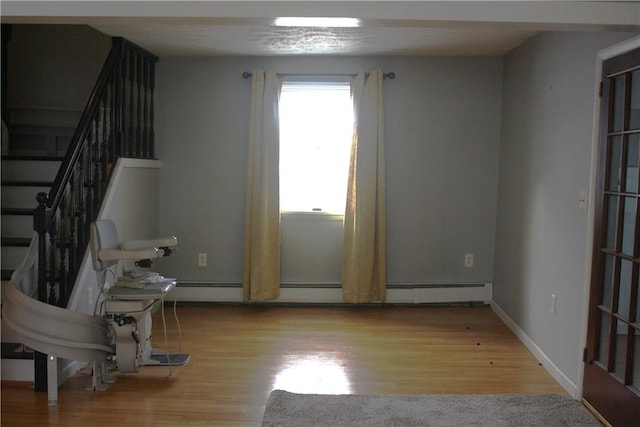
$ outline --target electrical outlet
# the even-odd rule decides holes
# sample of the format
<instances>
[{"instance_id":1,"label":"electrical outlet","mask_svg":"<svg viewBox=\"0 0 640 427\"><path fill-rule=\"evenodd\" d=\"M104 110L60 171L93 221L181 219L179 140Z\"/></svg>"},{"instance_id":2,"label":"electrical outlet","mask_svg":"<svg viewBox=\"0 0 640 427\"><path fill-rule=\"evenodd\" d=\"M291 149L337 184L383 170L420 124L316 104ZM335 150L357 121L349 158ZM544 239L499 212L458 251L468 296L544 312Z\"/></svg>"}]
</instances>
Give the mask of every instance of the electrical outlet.
<instances>
[{"instance_id":1,"label":"electrical outlet","mask_svg":"<svg viewBox=\"0 0 640 427\"><path fill-rule=\"evenodd\" d=\"M470 268L474 266L474 254L472 253L466 253L464 259L464 267L466 268Z\"/></svg>"},{"instance_id":2,"label":"electrical outlet","mask_svg":"<svg viewBox=\"0 0 640 427\"><path fill-rule=\"evenodd\" d=\"M198 256L198 266L201 267L206 267L207 265L207 253L199 253Z\"/></svg>"},{"instance_id":3,"label":"electrical outlet","mask_svg":"<svg viewBox=\"0 0 640 427\"><path fill-rule=\"evenodd\" d=\"M581 189L579 193L579 198L578 203L579 209L587 211L587 197L588 197L586 189Z\"/></svg>"},{"instance_id":4,"label":"electrical outlet","mask_svg":"<svg viewBox=\"0 0 640 427\"><path fill-rule=\"evenodd\" d=\"M552 294L551 299L551 305L550 309L551 313L555 314L556 313L557 303L557 296L556 294Z\"/></svg>"}]
</instances>

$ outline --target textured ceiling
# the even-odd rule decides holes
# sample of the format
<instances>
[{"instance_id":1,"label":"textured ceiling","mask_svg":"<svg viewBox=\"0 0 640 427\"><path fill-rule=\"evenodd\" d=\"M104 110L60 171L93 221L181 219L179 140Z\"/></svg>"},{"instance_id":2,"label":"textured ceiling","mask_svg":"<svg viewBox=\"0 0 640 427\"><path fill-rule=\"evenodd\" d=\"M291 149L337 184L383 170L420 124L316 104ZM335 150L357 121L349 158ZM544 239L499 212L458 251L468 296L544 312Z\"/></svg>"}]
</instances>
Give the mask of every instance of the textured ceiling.
<instances>
[{"instance_id":1,"label":"textured ceiling","mask_svg":"<svg viewBox=\"0 0 640 427\"><path fill-rule=\"evenodd\" d=\"M340 1L312 0L237 0L233 1L199 0L58 1L2 0L2 23L48 23L87 24L108 35L124 37L160 56L271 55L502 55L540 31L640 31L640 0L624 1L607 0L569 1L554 0L536 1L433 0L389 1L348 0ZM308 28L276 27L271 25L275 17L349 17L361 19L362 26L355 28Z\"/></svg>"},{"instance_id":2,"label":"textured ceiling","mask_svg":"<svg viewBox=\"0 0 640 427\"><path fill-rule=\"evenodd\" d=\"M122 36L161 56L192 56L237 55L262 56L269 55L479 55L502 55L536 33L535 31L497 28L475 28L421 27L417 28L377 26L357 28L303 28L245 25L180 25L170 24L118 25L100 24L92 27L111 36Z\"/></svg>"}]
</instances>

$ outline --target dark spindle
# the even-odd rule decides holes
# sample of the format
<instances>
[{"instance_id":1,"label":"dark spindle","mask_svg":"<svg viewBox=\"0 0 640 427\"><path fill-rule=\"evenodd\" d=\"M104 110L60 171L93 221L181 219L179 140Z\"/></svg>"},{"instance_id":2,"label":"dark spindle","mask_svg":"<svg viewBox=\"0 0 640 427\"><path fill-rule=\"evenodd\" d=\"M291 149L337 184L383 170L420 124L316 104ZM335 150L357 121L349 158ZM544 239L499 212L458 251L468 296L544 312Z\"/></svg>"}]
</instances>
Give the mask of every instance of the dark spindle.
<instances>
[{"instance_id":1,"label":"dark spindle","mask_svg":"<svg viewBox=\"0 0 640 427\"><path fill-rule=\"evenodd\" d=\"M53 249L49 251L48 258L49 261L47 282L49 286L48 299L48 304L52 305L56 305L57 301L56 294L56 246L56 240L58 236L57 231L57 215L55 215L49 229L49 248Z\"/></svg>"},{"instance_id":2,"label":"dark spindle","mask_svg":"<svg viewBox=\"0 0 640 427\"><path fill-rule=\"evenodd\" d=\"M59 245L57 252L59 253L58 274L57 281L59 284L59 288L57 302L60 305L67 301L67 285L66 258L68 247L67 249L68 231L67 222L68 187L62 200L59 211L60 215L59 222L58 245Z\"/></svg>"},{"instance_id":3,"label":"dark spindle","mask_svg":"<svg viewBox=\"0 0 640 427\"><path fill-rule=\"evenodd\" d=\"M135 80L135 60L132 56L132 52L128 51L129 71L128 69L129 93L129 110L128 112L129 128L128 136L126 141L127 147L126 151L128 156L134 156L134 151L136 134L135 123Z\"/></svg>"},{"instance_id":4,"label":"dark spindle","mask_svg":"<svg viewBox=\"0 0 640 427\"><path fill-rule=\"evenodd\" d=\"M149 78L149 61L143 58L143 146L141 156L144 157L148 157L150 149L149 140L149 111L150 113L149 104L149 83L150 85Z\"/></svg>"},{"instance_id":5,"label":"dark spindle","mask_svg":"<svg viewBox=\"0 0 640 427\"><path fill-rule=\"evenodd\" d=\"M77 245L77 222L78 218L77 205L77 200L78 192L76 186L77 173L71 176L69 186L69 215L68 213L69 221L69 274L70 272L69 280L72 276L75 279L78 260ZM67 281L71 283L71 280Z\"/></svg>"},{"instance_id":6,"label":"dark spindle","mask_svg":"<svg viewBox=\"0 0 640 427\"><path fill-rule=\"evenodd\" d=\"M150 98L149 131L149 150L148 154L149 158L154 158L155 154L155 146L154 123L154 101L155 79L155 61L149 60L150 70L149 88L150 94Z\"/></svg>"},{"instance_id":7,"label":"dark spindle","mask_svg":"<svg viewBox=\"0 0 640 427\"><path fill-rule=\"evenodd\" d=\"M113 130L114 134L114 150L116 156L121 156L124 152L123 146L124 142L124 128L123 119L125 112L123 107L124 103L124 98L123 94L124 90L124 71L125 67L121 52L120 57L121 59L115 70L115 80L112 84L114 92L114 106L113 110L114 116L114 126Z\"/></svg>"},{"instance_id":8,"label":"dark spindle","mask_svg":"<svg viewBox=\"0 0 640 427\"><path fill-rule=\"evenodd\" d=\"M137 55L136 60L136 87L137 91L136 102L136 140L134 157L141 157L143 152L143 114L142 110L143 104L143 57Z\"/></svg>"}]
</instances>

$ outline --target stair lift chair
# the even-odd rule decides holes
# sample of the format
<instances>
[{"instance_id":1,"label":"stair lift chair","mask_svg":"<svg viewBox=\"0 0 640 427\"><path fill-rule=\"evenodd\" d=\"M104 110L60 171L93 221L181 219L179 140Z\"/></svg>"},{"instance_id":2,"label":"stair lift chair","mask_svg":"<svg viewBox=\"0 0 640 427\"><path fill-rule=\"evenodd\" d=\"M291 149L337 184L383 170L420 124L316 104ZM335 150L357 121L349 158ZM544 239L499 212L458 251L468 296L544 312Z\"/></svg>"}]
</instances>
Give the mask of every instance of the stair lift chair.
<instances>
[{"instance_id":1,"label":"stair lift chair","mask_svg":"<svg viewBox=\"0 0 640 427\"><path fill-rule=\"evenodd\" d=\"M154 272L150 272L144 269L152 266L152 259L170 255L177 244L177 240L174 236L150 240L140 240L119 242L116 227L112 220L99 220L92 223L90 229L90 247L93 265L104 297L105 317L111 328L115 345L115 365L120 372L126 373L137 372L140 366L183 366L190 360L190 354L169 354L164 351L153 349L151 344L152 310L156 302L164 303L164 296L176 286L176 279L168 279ZM133 261L138 270L124 271L120 277L116 271L120 261ZM108 281L109 277L113 278L113 282Z\"/></svg>"},{"instance_id":2,"label":"stair lift chair","mask_svg":"<svg viewBox=\"0 0 640 427\"><path fill-rule=\"evenodd\" d=\"M181 366L189 362L190 354L171 354L153 349L151 345L151 312L156 302L164 300L165 295L176 286L175 279L166 279L158 274L140 270L127 272L118 278L115 271L120 261L135 260L135 265L143 268L151 266L151 259L169 255L177 242L175 237L152 240L138 240L120 244L114 223L108 219L91 223L90 247L93 263L104 298L104 313L93 315L73 311L41 302L26 295L17 287L13 277L7 286L2 308L2 321L20 338L21 342L42 353L47 354L48 398L50 404L58 404L58 389L57 358L93 363L92 383L87 389L105 389L115 378L107 374L107 369L115 367L122 373L137 372L140 366ZM112 273L114 283L107 283L108 272Z\"/></svg>"}]
</instances>

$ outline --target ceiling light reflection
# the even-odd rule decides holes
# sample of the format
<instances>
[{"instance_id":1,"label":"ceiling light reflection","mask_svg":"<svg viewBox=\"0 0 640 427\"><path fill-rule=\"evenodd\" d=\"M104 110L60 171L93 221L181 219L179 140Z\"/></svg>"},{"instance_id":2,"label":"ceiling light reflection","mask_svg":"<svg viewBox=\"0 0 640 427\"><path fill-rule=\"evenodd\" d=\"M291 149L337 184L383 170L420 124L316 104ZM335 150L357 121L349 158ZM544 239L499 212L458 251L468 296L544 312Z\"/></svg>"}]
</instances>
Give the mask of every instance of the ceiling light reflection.
<instances>
[{"instance_id":1,"label":"ceiling light reflection","mask_svg":"<svg viewBox=\"0 0 640 427\"><path fill-rule=\"evenodd\" d=\"M296 393L331 394L351 394L351 384L347 374L343 366L338 363L331 354L319 353L321 354L309 355L295 358L285 363L279 373L277 373L274 380L273 389L278 389Z\"/></svg>"}]
</instances>

